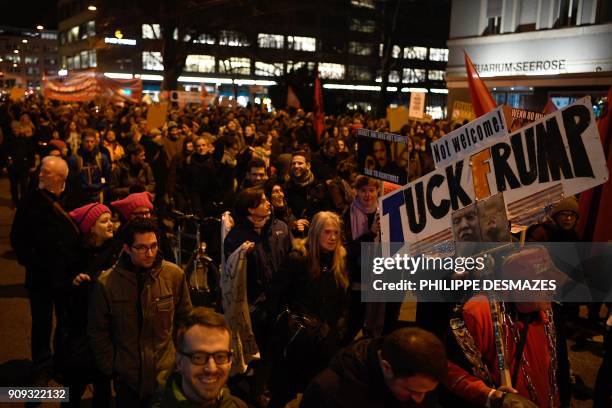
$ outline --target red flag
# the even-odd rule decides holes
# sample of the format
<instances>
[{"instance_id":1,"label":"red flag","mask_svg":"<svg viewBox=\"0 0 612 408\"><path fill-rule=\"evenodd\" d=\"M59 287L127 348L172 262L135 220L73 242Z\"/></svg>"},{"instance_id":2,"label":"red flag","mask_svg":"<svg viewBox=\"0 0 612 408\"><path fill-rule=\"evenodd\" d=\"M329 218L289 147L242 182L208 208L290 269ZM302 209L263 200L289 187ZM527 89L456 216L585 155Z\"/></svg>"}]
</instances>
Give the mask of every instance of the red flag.
<instances>
[{"instance_id":1,"label":"red flag","mask_svg":"<svg viewBox=\"0 0 612 408\"><path fill-rule=\"evenodd\" d=\"M493 110L497 107L495 102L484 82L480 77L477 71L467 53L464 52L468 83L474 112L478 118L488 112Z\"/></svg>"},{"instance_id":2,"label":"red flag","mask_svg":"<svg viewBox=\"0 0 612 408\"><path fill-rule=\"evenodd\" d=\"M607 242L612 241L612 230L609 225L612 225L612 183L610 178L606 183L593 189L588 190L580 194L579 203L579 213L580 215L578 227L579 232L583 235L583 239L590 242ZM612 110L610 105L612 104L612 86L607 94L607 102L598 122L598 129L609 169L612 164Z\"/></svg>"},{"instance_id":3,"label":"red flag","mask_svg":"<svg viewBox=\"0 0 612 408\"><path fill-rule=\"evenodd\" d=\"M549 96L548 101L544 108L542 113L546 114L550 114L558 110L556 106L550 97Z\"/></svg>"},{"instance_id":4,"label":"red flag","mask_svg":"<svg viewBox=\"0 0 612 408\"><path fill-rule=\"evenodd\" d=\"M317 71L315 79L314 99L313 110L313 128L315 132L317 139L317 143L320 143L320 139L324 129L324 120L323 101L323 97L321 85L318 71Z\"/></svg>"},{"instance_id":5,"label":"red flag","mask_svg":"<svg viewBox=\"0 0 612 408\"><path fill-rule=\"evenodd\" d=\"M302 108L299 100L296 95L291 86L288 86L287 95L287 101L286 105L289 107L292 107L296 109Z\"/></svg>"}]
</instances>

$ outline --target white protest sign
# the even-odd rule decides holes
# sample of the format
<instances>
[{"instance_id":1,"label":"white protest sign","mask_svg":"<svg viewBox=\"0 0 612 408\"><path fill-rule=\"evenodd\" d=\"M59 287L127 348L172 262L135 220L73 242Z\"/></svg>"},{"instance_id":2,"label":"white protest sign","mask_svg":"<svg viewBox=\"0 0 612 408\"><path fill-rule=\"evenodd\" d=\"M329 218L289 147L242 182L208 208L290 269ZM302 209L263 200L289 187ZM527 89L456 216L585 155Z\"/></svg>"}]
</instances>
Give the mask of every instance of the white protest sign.
<instances>
[{"instance_id":1,"label":"white protest sign","mask_svg":"<svg viewBox=\"0 0 612 408\"><path fill-rule=\"evenodd\" d=\"M462 158L436 170L405 186L380 198L382 242L398 242L419 243L450 230L452 212L503 191L508 213L512 207L530 201L541 202L543 191L558 191L557 196L571 196L608 181L608 170L590 100L588 96L565 108L547 116L505 137L499 137L487 147L473 152L467 156L462 151Z\"/></svg>"},{"instance_id":2,"label":"white protest sign","mask_svg":"<svg viewBox=\"0 0 612 408\"><path fill-rule=\"evenodd\" d=\"M425 108L425 93L417 92L412 92L410 96L409 113L410 117L418 118L422 118Z\"/></svg>"},{"instance_id":3,"label":"white protest sign","mask_svg":"<svg viewBox=\"0 0 612 408\"><path fill-rule=\"evenodd\" d=\"M437 168L443 167L487 146L494 140L507 135L510 131L509 124L509 107L500 106L494 110L463 126L449 133L431 144L431 149L435 166Z\"/></svg>"}]
</instances>

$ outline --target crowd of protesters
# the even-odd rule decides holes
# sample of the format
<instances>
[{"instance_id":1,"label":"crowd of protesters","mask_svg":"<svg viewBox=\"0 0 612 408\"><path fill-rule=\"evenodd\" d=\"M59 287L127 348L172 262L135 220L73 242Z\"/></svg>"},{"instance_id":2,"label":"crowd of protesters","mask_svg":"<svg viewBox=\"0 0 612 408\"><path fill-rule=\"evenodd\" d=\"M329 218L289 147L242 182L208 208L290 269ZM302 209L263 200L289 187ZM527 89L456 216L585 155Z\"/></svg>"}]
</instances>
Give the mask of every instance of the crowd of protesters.
<instances>
[{"instance_id":1,"label":"crowd of protesters","mask_svg":"<svg viewBox=\"0 0 612 408\"><path fill-rule=\"evenodd\" d=\"M501 386L490 315L475 298L465 303L459 313L464 335L450 334L450 311L418 304L417 322L428 329L402 328L399 303L361 303L361 243L380 241L378 202L383 183L359 174L356 158L358 128L393 131L409 137L405 149L388 158L374 149L374 158L382 168L404 169L411 181L434 169L429 144L458 126L445 121L416 122L391 130L388 121L357 113L326 117L323 134L316 136L311 115L299 109L268 111L257 106L243 108L193 105L171 108L163 127L148 128L146 104L59 103L33 97L21 103L0 103L1 167L10 180L12 205L16 211L10 239L20 264L25 265L32 317L32 385L46 386L51 378L70 387L72 406L77 406L88 384L93 384L93 406L109 407L113 386L117 406L243 406L284 407L300 394L302 407L515 406L569 406L572 379L565 340L569 333L556 336L549 304L506 304L509 329L519 335L509 358L514 374L514 387ZM245 372L228 379L234 346L229 344L229 327L220 314L196 306L188 282L160 231L176 211L203 219L230 212L233 226L217 250L225 260L242 247L246 253L246 293L253 333L261 355ZM529 231L530 241L579 240L575 233L577 205L566 199L554 209L551 219ZM609 406L610 340L607 335L607 349L595 392L596 407ZM526 250L505 260L503 272L510 274L547 254ZM600 331L605 326L593 307L590 322ZM521 342L524 327L531 328L529 340ZM51 338L54 311L56 324L55 337Z\"/></svg>"}]
</instances>

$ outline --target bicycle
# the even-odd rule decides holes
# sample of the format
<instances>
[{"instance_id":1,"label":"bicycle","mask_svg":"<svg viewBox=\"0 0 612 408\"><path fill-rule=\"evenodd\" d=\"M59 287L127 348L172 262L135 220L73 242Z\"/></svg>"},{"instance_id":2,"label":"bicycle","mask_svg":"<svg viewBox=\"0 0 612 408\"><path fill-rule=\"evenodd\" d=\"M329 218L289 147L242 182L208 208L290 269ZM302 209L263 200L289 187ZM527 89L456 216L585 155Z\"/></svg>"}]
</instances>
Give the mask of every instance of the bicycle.
<instances>
[{"instance_id":1,"label":"bicycle","mask_svg":"<svg viewBox=\"0 0 612 408\"><path fill-rule=\"evenodd\" d=\"M207 243L201 239L201 230L204 225L212 223L220 223L220 219L213 217L200 218L191 214L187 214L177 211L172 211L171 216L176 222L176 232L171 238L173 252L178 265L183 268L190 292L192 303L195 306L203 306L217 309L220 304L220 277L219 268L213 259L207 252ZM195 239L193 250L187 253L189 257L186 263L182 263L184 252L184 242L186 238ZM187 225L195 228L195 235L185 231Z\"/></svg>"}]
</instances>

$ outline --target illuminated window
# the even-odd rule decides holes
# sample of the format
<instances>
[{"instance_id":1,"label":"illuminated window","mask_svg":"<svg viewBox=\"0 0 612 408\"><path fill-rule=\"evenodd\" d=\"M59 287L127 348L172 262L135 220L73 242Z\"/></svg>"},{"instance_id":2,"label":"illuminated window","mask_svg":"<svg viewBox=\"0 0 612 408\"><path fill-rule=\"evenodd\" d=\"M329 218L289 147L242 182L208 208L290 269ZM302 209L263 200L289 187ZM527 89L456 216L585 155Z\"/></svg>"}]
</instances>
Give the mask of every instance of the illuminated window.
<instances>
[{"instance_id":1,"label":"illuminated window","mask_svg":"<svg viewBox=\"0 0 612 408\"><path fill-rule=\"evenodd\" d=\"M348 50L349 54L368 56L373 54L372 53L373 45L368 43L353 42L349 42L348 46Z\"/></svg>"},{"instance_id":2,"label":"illuminated window","mask_svg":"<svg viewBox=\"0 0 612 408\"><path fill-rule=\"evenodd\" d=\"M81 67L84 68L89 68L90 64L88 51L82 51L80 54L81 63Z\"/></svg>"},{"instance_id":3,"label":"illuminated window","mask_svg":"<svg viewBox=\"0 0 612 408\"><path fill-rule=\"evenodd\" d=\"M80 28L80 38L83 39L90 38L95 36L95 22L96 21L92 20L83 24Z\"/></svg>"},{"instance_id":4,"label":"illuminated window","mask_svg":"<svg viewBox=\"0 0 612 408\"><path fill-rule=\"evenodd\" d=\"M320 77L323 79L344 79L345 73L345 69L344 65L340 64L330 63L319 63L318 70L319 68Z\"/></svg>"},{"instance_id":5,"label":"illuminated window","mask_svg":"<svg viewBox=\"0 0 612 408\"><path fill-rule=\"evenodd\" d=\"M350 0L351 4L352 5L358 7L362 7L366 8L375 9L376 5L375 0Z\"/></svg>"},{"instance_id":6,"label":"illuminated window","mask_svg":"<svg viewBox=\"0 0 612 408\"><path fill-rule=\"evenodd\" d=\"M391 83L399 83L400 81L400 75L399 71L395 70L390 70L389 72L388 81ZM380 70L377 70L376 82L382 82L382 75Z\"/></svg>"},{"instance_id":7,"label":"illuminated window","mask_svg":"<svg viewBox=\"0 0 612 408\"><path fill-rule=\"evenodd\" d=\"M219 45L233 46L236 47L249 46L250 44L245 34L235 31L225 30L221 30L219 37Z\"/></svg>"},{"instance_id":8,"label":"illuminated window","mask_svg":"<svg viewBox=\"0 0 612 408\"><path fill-rule=\"evenodd\" d=\"M307 65L308 70L313 70L315 65L314 62L292 61L287 61L287 72L289 72L293 70L297 70Z\"/></svg>"},{"instance_id":9,"label":"illuminated window","mask_svg":"<svg viewBox=\"0 0 612 408\"><path fill-rule=\"evenodd\" d=\"M348 78L353 80L366 81L371 81L373 76L370 68L366 66L362 66L348 65Z\"/></svg>"},{"instance_id":10,"label":"illuminated window","mask_svg":"<svg viewBox=\"0 0 612 408\"><path fill-rule=\"evenodd\" d=\"M287 45L288 49L299 51L305 51L314 52L316 49L316 38L311 37L287 36Z\"/></svg>"},{"instance_id":11,"label":"illuminated window","mask_svg":"<svg viewBox=\"0 0 612 408\"><path fill-rule=\"evenodd\" d=\"M379 57L383 58L384 44L380 43L379 46Z\"/></svg>"},{"instance_id":12,"label":"illuminated window","mask_svg":"<svg viewBox=\"0 0 612 408\"><path fill-rule=\"evenodd\" d=\"M41 33L41 39L53 40L57 40L57 35L56 33L45 32Z\"/></svg>"},{"instance_id":13,"label":"illuminated window","mask_svg":"<svg viewBox=\"0 0 612 408\"><path fill-rule=\"evenodd\" d=\"M143 70L148 70L163 71L163 61L162 57L161 52L150 52L146 51L142 53L142 60Z\"/></svg>"},{"instance_id":14,"label":"illuminated window","mask_svg":"<svg viewBox=\"0 0 612 408\"><path fill-rule=\"evenodd\" d=\"M209 34L200 34L198 38L193 40L194 43L214 45L216 41L214 36Z\"/></svg>"},{"instance_id":15,"label":"illuminated window","mask_svg":"<svg viewBox=\"0 0 612 408\"><path fill-rule=\"evenodd\" d=\"M142 24L142 38L145 39L157 39L161 38L160 32L161 33L159 24Z\"/></svg>"},{"instance_id":16,"label":"illuminated window","mask_svg":"<svg viewBox=\"0 0 612 408\"><path fill-rule=\"evenodd\" d=\"M284 46L284 35L269 34L261 33L258 36L258 46L261 48L269 48L282 49Z\"/></svg>"},{"instance_id":17,"label":"illuminated window","mask_svg":"<svg viewBox=\"0 0 612 408\"><path fill-rule=\"evenodd\" d=\"M428 73L428 78L429 80L438 81L443 81L445 78L445 71L441 70L429 70Z\"/></svg>"},{"instance_id":18,"label":"illuminated window","mask_svg":"<svg viewBox=\"0 0 612 408\"><path fill-rule=\"evenodd\" d=\"M38 57L28 56L26 56L24 60L24 63L27 64L38 64Z\"/></svg>"},{"instance_id":19,"label":"illuminated window","mask_svg":"<svg viewBox=\"0 0 612 408\"><path fill-rule=\"evenodd\" d=\"M283 73L283 63L273 63L255 62L255 75L262 76L281 76Z\"/></svg>"},{"instance_id":20,"label":"illuminated window","mask_svg":"<svg viewBox=\"0 0 612 408\"><path fill-rule=\"evenodd\" d=\"M417 83L425 81L426 69L421 69L403 68L403 74L402 83Z\"/></svg>"},{"instance_id":21,"label":"illuminated window","mask_svg":"<svg viewBox=\"0 0 612 408\"><path fill-rule=\"evenodd\" d=\"M152 40L154 40L158 38L161 38L161 31L159 27L159 24L143 24L142 27L142 38Z\"/></svg>"},{"instance_id":22,"label":"illuminated window","mask_svg":"<svg viewBox=\"0 0 612 408\"><path fill-rule=\"evenodd\" d=\"M67 31L67 43L69 43L80 40L79 39L79 26L75 26L73 27Z\"/></svg>"},{"instance_id":23,"label":"illuminated window","mask_svg":"<svg viewBox=\"0 0 612 408\"><path fill-rule=\"evenodd\" d=\"M250 58L239 58L233 57L228 59L219 61L219 72L221 73L243 75L250 75Z\"/></svg>"},{"instance_id":24,"label":"illuminated window","mask_svg":"<svg viewBox=\"0 0 612 408\"><path fill-rule=\"evenodd\" d=\"M427 57L427 48L425 47L412 46L410 47L405 47L404 50L404 58L409 59L414 59L425 60Z\"/></svg>"},{"instance_id":25,"label":"illuminated window","mask_svg":"<svg viewBox=\"0 0 612 408\"><path fill-rule=\"evenodd\" d=\"M448 49L442 48L430 48L429 60L434 61L444 61L444 62L448 61Z\"/></svg>"},{"instance_id":26,"label":"illuminated window","mask_svg":"<svg viewBox=\"0 0 612 408\"><path fill-rule=\"evenodd\" d=\"M400 58L402 51L400 46L394 45L392 48L392 50L391 54L392 58Z\"/></svg>"},{"instance_id":27,"label":"illuminated window","mask_svg":"<svg viewBox=\"0 0 612 408\"><path fill-rule=\"evenodd\" d=\"M188 55L186 59L185 67L185 71L190 72L212 73L215 72L215 57L208 55Z\"/></svg>"},{"instance_id":28,"label":"illuminated window","mask_svg":"<svg viewBox=\"0 0 612 408\"><path fill-rule=\"evenodd\" d=\"M374 20L364 20L355 18L351 18L349 28L351 31L355 31L367 33L374 33L376 29L376 24Z\"/></svg>"}]
</instances>

